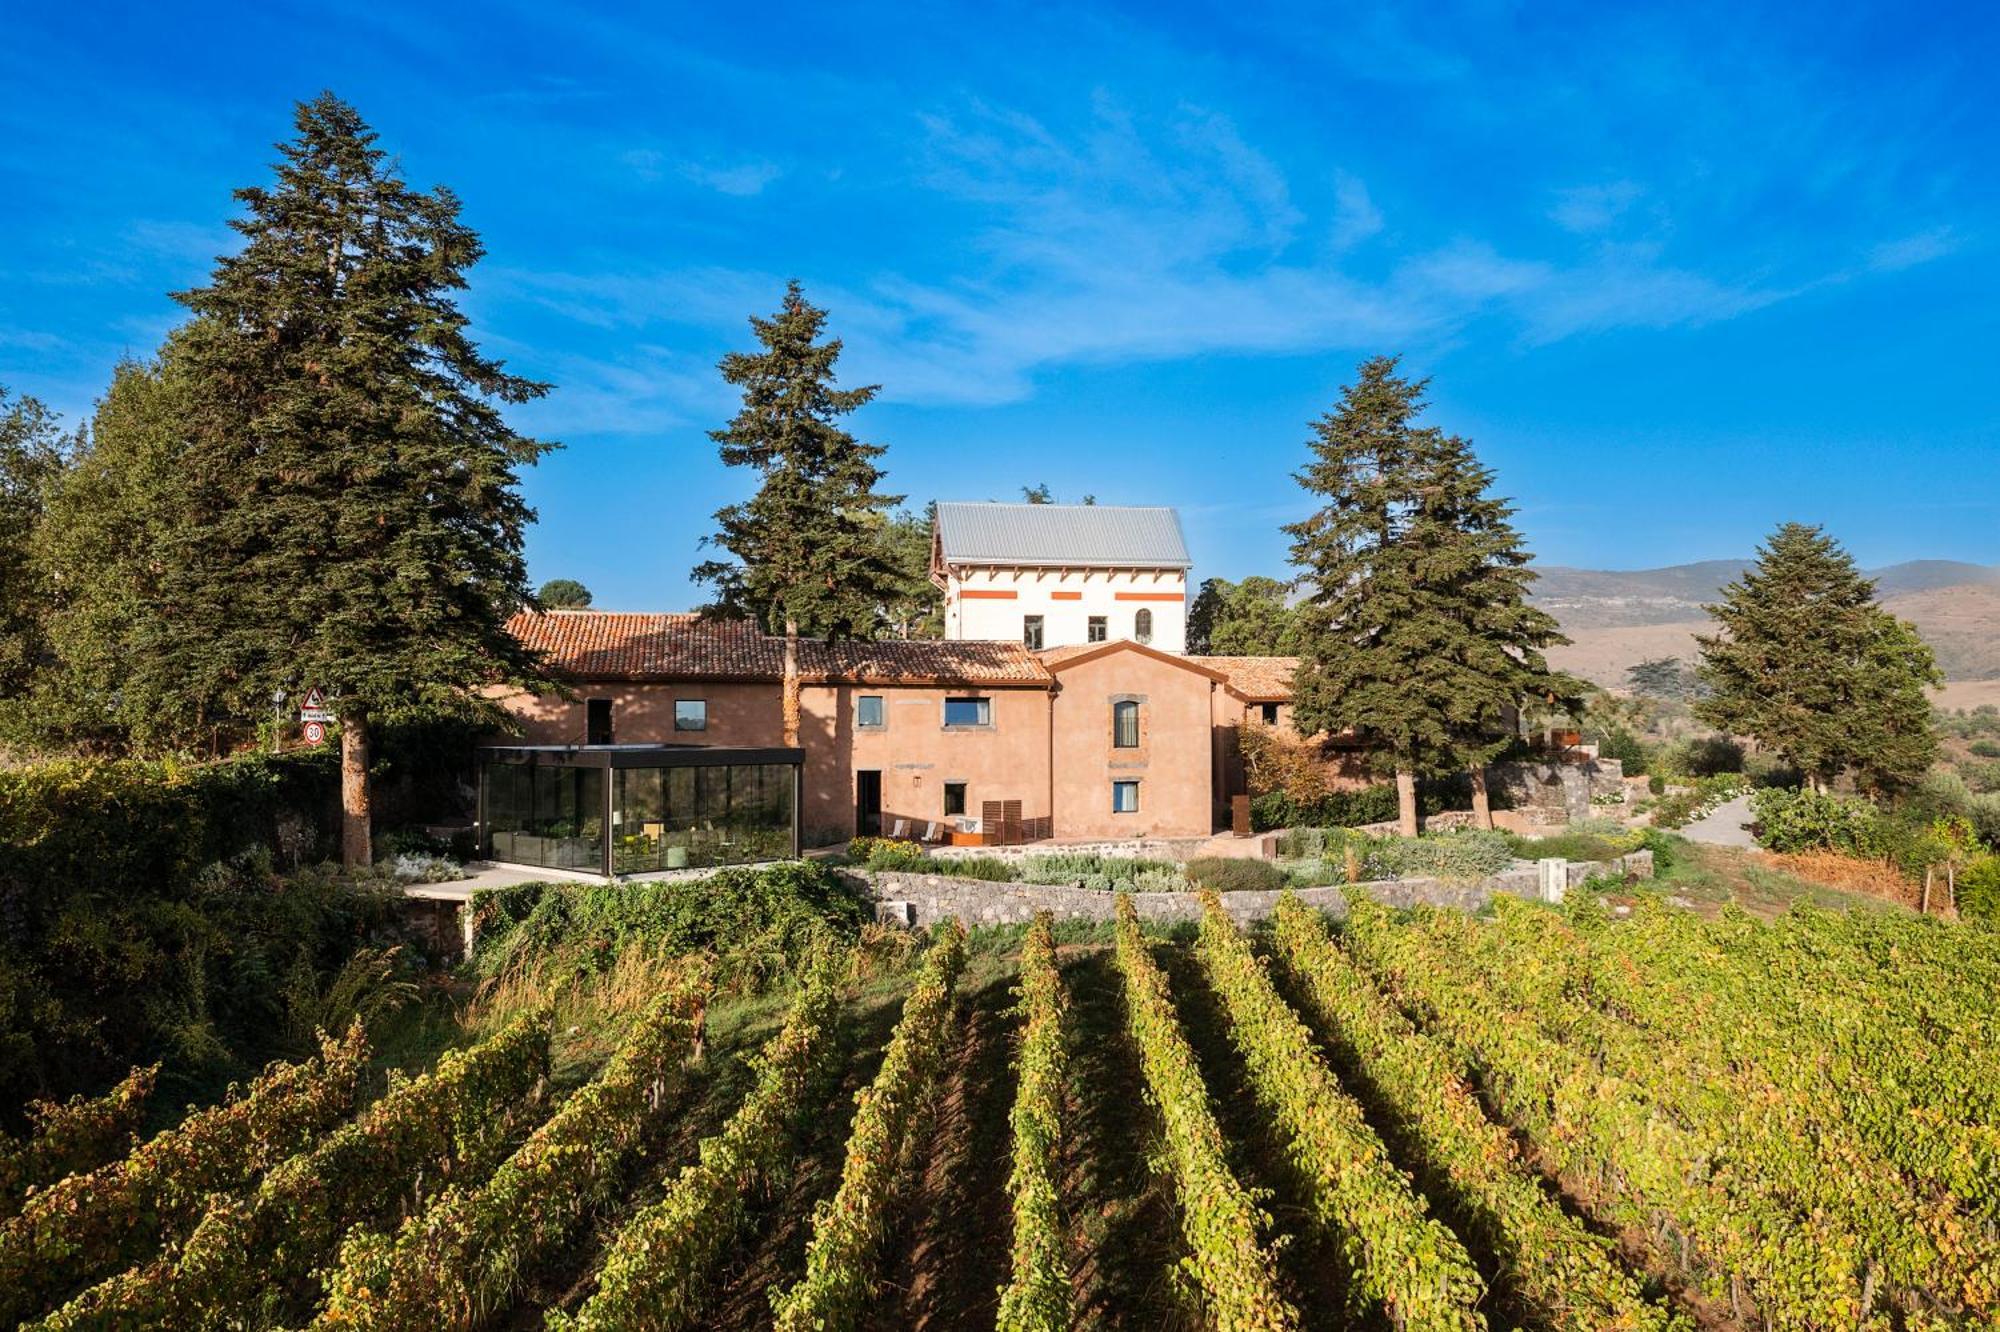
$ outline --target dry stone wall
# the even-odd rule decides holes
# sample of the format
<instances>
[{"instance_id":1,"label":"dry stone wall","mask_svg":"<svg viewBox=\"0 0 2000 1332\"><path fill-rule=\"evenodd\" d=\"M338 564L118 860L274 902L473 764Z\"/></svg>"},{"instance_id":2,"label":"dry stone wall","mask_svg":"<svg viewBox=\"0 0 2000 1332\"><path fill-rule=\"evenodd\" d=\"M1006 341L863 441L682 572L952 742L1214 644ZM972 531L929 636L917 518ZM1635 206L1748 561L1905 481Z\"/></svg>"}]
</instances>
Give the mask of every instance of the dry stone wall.
<instances>
[{"instance_id":1,"label":"dry stone wall","mask_svg":"<svg viewBox=\"0 0 2000 1332\"><path fill-rule=\"evenodd\" d=\"M968 925L1026 924L1039 910L1049 910L1057 919L1114 920L1116 894L1072 885L1048 885L970 880L937 873L846 869L841 872L865 884L878 903L878 919L921 928L952 917ZM1360 892L1391 907L1437 906L1477 912L1498 892L1531 899L1539 896L1539 867L1529 863L1479 881L1456 883L1427 878L1375 881L1349 886L1293 889L1303 901L1339 916L1345 913L1347 892ZM1141 919L1161 921L1197 921L1201 913L1199 896L1192 892L1141 892L1132 896ZM1607 862L1566 862L1565 879L1574 888L1596 874L1648 878L1653 874L1652 852L1640 850ZM1222 894L1222 904L1232 918L1246 925L1271 915L1281 894L1255 891Z\"/></svg>"}]
</instances>

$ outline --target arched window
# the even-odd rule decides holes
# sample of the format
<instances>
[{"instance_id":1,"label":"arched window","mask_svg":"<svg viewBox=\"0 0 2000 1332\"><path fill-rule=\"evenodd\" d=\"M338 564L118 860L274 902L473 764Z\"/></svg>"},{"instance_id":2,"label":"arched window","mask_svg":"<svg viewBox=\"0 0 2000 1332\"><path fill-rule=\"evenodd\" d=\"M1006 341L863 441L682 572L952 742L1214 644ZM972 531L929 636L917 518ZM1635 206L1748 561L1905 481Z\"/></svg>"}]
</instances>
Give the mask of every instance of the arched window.
<instances>
[{"instance_id":1,"label":"arched window","mask_svg":"<svg viewBox=\"0 0 2000 1332\"><path fill-rule=\"evenodd\" d=\"M1136 748L1139 744L1139 703L1131 700L1121 700L1113 704L1113 743L1115 748Z\"/></svg>"},{"instance_id":2,"label":"arched window","mask_svg":"<svg viewBox=\"0 0 2000 1332\"><path fill-rule=\"evenodd\" d=\"M1142 609L1136 611L1134 625L1134 635L1137 642L1141 644L1149 644L1153 634L1153 615L1150 609Z\"/></svg>"}]
</instances>

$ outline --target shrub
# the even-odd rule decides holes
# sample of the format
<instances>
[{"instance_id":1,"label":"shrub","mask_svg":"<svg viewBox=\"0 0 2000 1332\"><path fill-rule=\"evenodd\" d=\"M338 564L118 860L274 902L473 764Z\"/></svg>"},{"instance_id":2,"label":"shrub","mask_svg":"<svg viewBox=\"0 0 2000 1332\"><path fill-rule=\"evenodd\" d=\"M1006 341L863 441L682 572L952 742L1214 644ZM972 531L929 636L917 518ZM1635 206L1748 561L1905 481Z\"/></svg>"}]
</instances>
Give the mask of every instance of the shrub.
<instances>
[{"instance_id":1,"label":"shrub","mask_svg":"<svg viewBox=\"0 0 2000 1332\"><path fill-rule=\"evenodd\" d=\"M24 1142L0 1138L0 1217L14 1214L30 1189L45 1188L71 1174L90 1171L126 1153L149 1100L159 1068L155 1065L133 1071L110 1092L98 1098L76 1097L65 1103L37 1102L26 1108L33 1132Z\"/></svg>"},{"instance_id":2,"label":"shrub","mask_svg":"<svg viewBox=\"0 0 2000 1332\"><path fill-rule=\"evenodd\" d=\"M393 943L401 933L400 912L388 899L313 870L292 874L278 892L273 865L292 865L315 850L335 817L336 767L330 755L260 756L203 764L59 761L0 770L0 1122L15 1126L28 1099L103 1088L135 1065L162 1060L162 1100L212 1096L220 1085L288 1052L272 1010L273 983L304 951L318 970L335 970L358 943Z\"/></svg>"},{"instance_id":3,"label":"shrub","mask_svg":"<svg viewBox=\"0 0 2000 1332\"><path fill-rule=\"evenodd\" d=\"M970 857L932 860L924 867L929 871L955 877L997 882L1010 882L1018 878L1018 867L1013 862L990 856Z\"/></svg>"},{"instance_id":4,"label":"shrub","mask_svg":"<svg viewBox=\"0 0 2000 1332\"><path fill-rule=\"evenodd\" d=\"M1686 790L1669 792L1656 801L1653 808L1653 821L1657 827L1677 829L1711 812L1722 803L1742 793L1745 787L1744 779L1738 774L1724 773L1695 779L1693 786Z\"/></svg>"},{"instance_id":5,"label":"shrub","mask_svg":"<svg viewBox=\"0 0 2000 1332\"><path fill-rule=\"evenodd\" d=\"M1364 877L1374 879L1409 877L1432 877L1452 881L1471 881L1497 873L1512 864L1513 852L1505 834L1484 829L1462 829L1410 838L1387 838L1372 842L1366 855Z\"/></svg>"},{"instance_id":6,"label":"shrub","mask_svg":"<svg viewBox=\"0 0 2000 1332\"><path fill-rule=\"evenodd\" d=\"M1397 813L1397 799L1393 784L1381 783L1358 789L1328 792L1308 802L1296 801L1281 791L1268 792L1252 798L1252 824L1258 831L1306 826L1327 827L1350 827L1393 820Z\"/></svg>"},{"instance_id":7,"label":"shrub","mask_svg":"<svg viewBox=\"0 0 2000 1332\"><path fill-rule=\"evenodd\" d=\"M924 868L928 859L923 845L913 841L873 836L860 836L852 839L848 846L848 860L876 870L904 870Z\"/></svg>"},{"instance_id":8,"label":"shrub","mask_svg":"<svg viewBox=\"0 0 2000 1332\"><path fill-rule=\"evenodd\" d=\"M1020 877L1025 882L1036 884L1062 884L1076 882L1090 875L1103 873L1103 858L1093 853L1058 852L1025 856L1023 860Z\"/></svg>"},{"instance_id":9,"label":"shrub","mask_svg":"<svg viewBox=\"0 0 2000 1332\"><path fill-rule=\"evenodd\" d=\"M1956 882L1957 906L1962 917L1993 928L2000 928L2000 855L1988 854L1974 859L1958 874Z\"/></svg>"},{"instance_id":10,"label":"shrub","mask_svg":"<svg viewBox=\"0 0 2000 1332\"><path fill-rule=\"evenodd\" d=\"M1599 742L1599 753L1602 758L1620 761L1625 776L1641 776L1647 773L1651 755L1649 748L1628 730L1621 727L1609 727L1603 733Z\"/></svg>"},{"instance_id":11,"label":"shrub","mask_svg":"<svg viewBox=\"0 0 2000 1332\"><path fill-rule=\"evenodd\" d=\"M795 968L826 934L852 941L873 912L859 888L818 862L786 862L762 867L722 869L695 882L635 882L610 885L538 884L476 894L473 904L477 929L475 964L484 975L495 975L516 967L603 969L631 944L642 943L659 952L765 953Z\"/></svg>"},{"instance_id":12,"label":"shrub","mask_svg":"<svg viewBox=\"0 0 2000 1332\"><path fill-rule=\"evenodd\" d=\"M1889 839L1884 836L1883 819L1874 806L1864 801L1803 789L1764 788L1752 796L1752 809L1761 846L1783 854L1826 849L1856 857L1879 857L1887 854Z\"/></svg>"},{"instance_id":13,"label":"shrub","mask_svg":"<svg viewBox=\"0 0 2000 1332\"><path fill-rule=\"evenodd\" d=\"M1712 735L1681 739L1662 747L1655 757L1652 767L1672 779L1687 779L1743 772L1744 750L1740 744L1726 736Z\"/></svg>"},{"instance_id":14,"label":"shrub","mask_svg":"<svg viewBox=\"0 0 2000 1332\"><path fill-rule=\"evenodd\" d=\"M1986 739L1981 739L1972 742L1969 747L1970 752L1974 755L1985 758L2000 758L2000 742Z\"/></svg>"},{"instance_id":15,"label":"shrub","mask_svg":"<svg viewBox=\"0 0 2000 1332\"><path fill-rule=\"evenodd\" d=\"M1189 861L1186 868L1188 876L1201 886L1220 893L1251 891L1277 891L1286 886L1286 875L1275 864L1260 860L1223 857L1203 857Z\"/></svg>"},{"instance_id":16,"label":"shrub","mask_svg":"<svg viewBox=\"0 0 2000 1332\"><path fill-rule=\"evenodd\" d=\"M1507 839L1515 857L1528 860L1559 858L1578 862L1607 861L1639 848L1643 840L1637 831L1615 835L1571 829L1567 832L1540 838L1529 838L1507 835Z\"/></svg>"}]
</instances>

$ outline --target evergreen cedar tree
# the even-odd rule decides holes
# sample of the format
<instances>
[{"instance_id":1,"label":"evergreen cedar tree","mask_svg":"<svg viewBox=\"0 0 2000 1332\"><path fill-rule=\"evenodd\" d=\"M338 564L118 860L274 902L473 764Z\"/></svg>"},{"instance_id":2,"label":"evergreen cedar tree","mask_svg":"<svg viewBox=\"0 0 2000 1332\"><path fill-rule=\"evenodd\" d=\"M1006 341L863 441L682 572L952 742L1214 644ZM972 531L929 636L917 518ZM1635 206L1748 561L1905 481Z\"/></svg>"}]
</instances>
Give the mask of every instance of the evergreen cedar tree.
<instances>
[{"instance_id":1,"label":"evergreen cedar tree","mask_svg":"<svg viewBox=\"0 0 2000 1332\"><path fill-rule=\"evenodd\" d=\"M1262 575L1251 575L1236 584L1216 577L1204 581L1190 607L1187 627L1189 652L1199 655L1292 656L1297 652L1297 617L1288 602L1290 585Z\"/></svg>"},{"instance_id":2,"label":"evergreen cedar tree","mask_svg":"<svg viewBox=\"0 0 2000 1332\"><path fill-rule=\"evenodd\" d=\"M296 109L296 139L279 147L275 186L236 192L248 215L231 222L244 247L218 262L209 285L176 295L194 314L171 350L185 384L182 520L164 545L156 646L169 666L208 681L219 705L258 717L274 691L322 687L341 724L344 862L370 861L368 751L375 719L487 711L475 692L483 684L550 684L540 662L503 628L509 609L531 598L520 547L531 513L518 492L517 471L553 446L511 430L498 407L539 398L548 386L512 375L476 349L454 297L483 250L449 190L415 191L388 165L358 113L328 93Z\"/></svg>"},{"instance_id":3,"label":"evergreen cedar tree","mask_svg":"<svg viewBox=\"0 0 2000 1332\"><path fill-rule=\"evenodd\" d=\"M575 579L559 578L546 581L536 593L536 600L543 609L581 609L590 607L594 597L585 585Z\"/></svg>"},{"instance_id":4,"label":"evergreen cedar tree","mask_svg":"<svg viewBox=\"0 0 2000 1332\"><path fill-rule=\"evenodd\" d=\"M749 320L762 351L729 353L718 367L726 381L742 390L742 407L726 428L711 432L725 465L754 468L760 475L759 490L748 500L717 511L718 532L703 540L732 558L706 561L693 574L718 590L709 614L750 619L784 638L782 716L784 745L799 744L798 638L803 634L833 638L875 635L898 592L899 576L890 553L885 513L904 497L875 494L884 447L860 442L837 422L873 399L880 387L835 388L835 366L843 345L838 339L821 341L827 312L809 304L794 280L774 316Z\"/></svg>"},{"instance_id":5,"label":"evergreen cedar tree","mask_svg":"<svg viewBox=\"0 0 2000 1332\"><path fill-rule=\"evenodd\" d=\"M1575 708L1586 688L1581 682L1550 669L1541 650L1565 642L1554 619L1526 602L1533 573L1506 501L1488 495L1493 473L1478 462L1466 440L1414 422L1424 408L1424 383L1398 377L1395 357L1365 361L1334 409L1313 424L1312 459L1295 479L1324 506L1286 529L1309 596L1296 608L1299 667L1294 680L1295 720L1302 733L1354 731L1383 750L1395 766L1401 832L1417 833L1416 779L1462 768L1472 773L1476 819L1490 827L1483 768L1511 742L1510 713L1528 700Z\"/></svg>"},{"instance_id":6,"label":"evergreen cedar tree","mask_svg":"<svg viewBox=\"0 0 2000 1332\"><path fill-rule=\"evenodd\" d=\"M1705 608L1722 632L1700 639L1699 677L1710 693L1693 706L1698 719L1727 733L1750 736L1797 767L1818 791L1849 770L1865 788L1883 792L1913 783L1923 775L1937 753L1928 688L1942 681L1932 653L1911 625L1883 611L1875 600L1875 584L1858 571L1851 556L1819 527L1787 522L1772 534L1740 581L1724 589L1722 602Z\"/></svg>"},{"instance_id":7,"label":"evergreen cedar tree","mask_svg":"<svg viewBox=\"0 0 2000 1332\"><path fill-rule=\"evenodd\" d=\"M12 699L22 692L47 654L42 627L48 590L33 548L50 492L65 467L72 444L60 431L55 414L31 395L14 398L0 386L0 699Z\"/></svg>"}]
</instances>

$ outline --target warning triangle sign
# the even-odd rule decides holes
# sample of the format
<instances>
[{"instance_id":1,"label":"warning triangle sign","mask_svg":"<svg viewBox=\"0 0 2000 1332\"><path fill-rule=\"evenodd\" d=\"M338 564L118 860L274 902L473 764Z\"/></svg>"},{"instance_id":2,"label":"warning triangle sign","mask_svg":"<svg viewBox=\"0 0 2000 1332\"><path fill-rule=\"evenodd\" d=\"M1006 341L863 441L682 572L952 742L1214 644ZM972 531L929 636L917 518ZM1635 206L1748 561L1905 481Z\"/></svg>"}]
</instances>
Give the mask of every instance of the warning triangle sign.
<instances>
[{"instance_id":1,"label":"warning triangle sign","mask_svg":"<svg viewBox=\"0 0 2000 1332\"><path fill-rule=\"evenodd\" d=\"M302 704L302 708L315 710L324 708L324 702L321 690L316 686L310 688Z\"/></svg>"}]
</instances>

